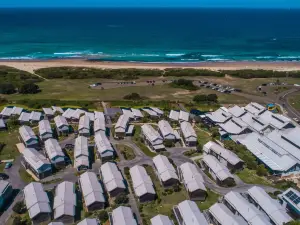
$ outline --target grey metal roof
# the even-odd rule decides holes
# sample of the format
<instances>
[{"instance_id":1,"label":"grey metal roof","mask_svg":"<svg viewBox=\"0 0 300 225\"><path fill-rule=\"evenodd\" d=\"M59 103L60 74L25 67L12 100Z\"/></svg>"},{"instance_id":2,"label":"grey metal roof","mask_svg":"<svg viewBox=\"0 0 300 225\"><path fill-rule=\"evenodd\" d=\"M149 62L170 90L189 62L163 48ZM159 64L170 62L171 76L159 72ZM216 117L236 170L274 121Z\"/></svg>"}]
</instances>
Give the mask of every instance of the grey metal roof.
<instances>
[{"instance_id":1,"label":"grey metal roof","mask_svg":"<svg viewBox=\"0 0 300 225\"><path fill-rule=\"evenodd\" d=\"M10 186L10 183L9 182L4 180L0 180L0 196L2 196L3 192L8 188L6 187Z\"/></svg>"},{"instance_id":2,"label":"grey metal roof","mask_svg":"<svg viewBox=\"0 0 300 225\"><path fill-rule=\"evenodd\" d=\"M237 135L243 133L248 133L252 132L252 130L248 128L248 124L246 124L243 120L239 118L234 118L234 117L224 123L220 123L219 125L226 133L231 134Z\"/></svg>"},{"instance_id":3,"label":"grey metal roof","mask_svg":"<svg viewBox=\"0 0 300 225\"><path fill-rule=\"evenodd\" d=\"M235 117L239 117L246 113L246 111L241 107L236 105L230 108L228 108L228 112L234 116Z\"/></svg>"},{"instance_id":4,"label":"grey metal roof","mask_svg":"<svg viewBox=\"0 0 300 225\"><path fill-rule=\"evenodd\" d=\"M169 118L173 120L178 121L179 117L179 112L174 110L171 110L169 114Z\"/></svg>"},{"instance_id":5,"label":"grey metal roof","mask_svg":"<svg viewBox=\"0 0 300 225\"><path fill-rule=\"evenodd\" d=\"M201 190L206 191L206 187L205 187L203 178L202 176L195 165L191 163L187 162L182 164L181 164L179 168L183 181L188 192L193 192L197 190Z\"/></svg>"},{"instance_id":6,"label":"grey metal roof","mask_svg":"<svg viewBox=\"0 0 300 225\"><path fill-rule=\"evenodd\" d=\"M249 103L247 106L246 105L244 109L254 115L258 115L265 111L266 109L265 107L257 103L253 102Z\"/></svg>"},{"instance_id":7,"label":"grey metal roof","mask_svg":"<svg viewBox=\"0 0 300 225\"><path fill-rule=\"evenodd\" d=\"M297 164L297 161L291 157L286 153L286 151L281 148L273 142L268 139L267 138L256 133L252 133L245 136L238 138L239 142L247 147L247 149L271 169L275 171L281 171L283 172L288 170L292 167Z\"/></svg>"},{"instance_id":8,"label":"grey metal roof","mask_svg":"<svg viewBox=\"0 0 300 225\"><path fill-rule=\"evenodd\" d=\"M75 186L74 183L67 181L61 182L63 183L58 184L55 190L55 194L53 206L54 214L54 219L56 219L64 215L73 216L75 216L76 198L75 190Z\"/></svg>"},{"instance_id":9,"label":"grey metal roof","mask_svg":"<svg viewBox=\"0 0 300 225\"><path fill-rule=\"evenodd\" d=\"M48 120L43 120L39 121L39 133L41 136L48 133L52 134L53 133L52 130L50 123Z\"/></svg>"},{"instance_id":10,"label":"grey metal roof","mask_svg":"<svg viewBox=\"0 0 300 225\"><path fill-rule=\"evenodd\" d=\"M228 150L216 143L211 141L210 141L204 145L203 148L204 151L209 154L210 152L208 151L211 151L220 156L228 162L233 165L235 165L240 162L243 162L236 154Z\"/></svg>"},{"instance_id":11,"label":"grey metal roof","mask_svg":"<svg viewBox=\"0 0 300 225\"><path fill-rule=\"evenodd\" d=\"M53 112L54 113L58 112L62 114L64 113L63 109L60 107L56 106L52 106Z\"/></svg>"},{"instance_id":12,"label":"grey metal roof","mask_svg":"<svg viewBox=\"0 0 300 225\"><path fill-rule=\"evenodd\" d=\"M160 214L152 218L151 219L151 225L174 225L174 223L170 220L168 216L162 215Z\"/></svg>"},{"instance_id":13,"label":"grey metal roof","mask_svg":"<svg viewBox=\"0 0 300 225\"><path fill-rule=\"evenodd\" d=\"M106 127L105 120L100 118L98 118L94 120L94 131L95 133L102 130L102 131L106 131Z\"/></svg>"},{"instance_id":14,"label":"grey metal roof","mask_svg":"<svg viewBox=\"0 0 300 225\"><path fill-rule=\"evenodd\" d=\"M97 147L97 151L101 154L106 153L104 152L109 152L109 151L113 153L114 153L114 150L109 140L105 134L104 132L97 132L95 135L95 144Z\"/></svg>"},{"instance_id":15,"label":"grey metal roof","mask_svg":"<svg viewBox=\"0 0 300 225\"><path fill-rule=\"evenodd\" d=\"M29 163L37 172L42 166L47 165L50 167L51 165L49 161L46 157L36 150L32 148L25 148L22 153L23 156L27 163Z\"/></svg>"},{"instance_id":16,"label":"grey metal roof","mask_svg":"<svg viewBox=\"0 0 300 225\"><path fill-rule=\"evenodd\" d=\"M103 180L103 182L105 186L107 191L110 192L116 189L117 188L121 188L126 189L124 182L124 179L116 164L111 162L106 162L105 164L101 165L101 168L100 168Z\"/></svg>"},{"instance_id":17,"label":"grey metal roof","mask_svg":"<svg viewBox=\"0 0 300 225\"><path fill-rule=\"evenodd\" d=\"M282 225L292 220L292 218L287 214L285 209L279 204L279 202L271 198L262 188L255 186L247 190L247 192L251 197L263 210L276 225Z\"/></svg>"},{"instance_id":18,"label":"grey metal roof","mask_svg":"<svg viewBox=\"0 0 300 225\"><path fill-rule=\"evenodd\" d=\"M229 178L233 178L233 176L228 169L228 168L220 164L220 162L214 157L210 155L205 155L202 159L208 166L213 172L220 181L223 181Z\"/></svg>"},{"instance_id":19,"label":"grey metal roof","mask_svg":"<svg viewBox=\"0 0 300 225\"><path fill-rule=\"evenodd\" d=\"M163 139L160 135L152 126L148 124L145 124L141 126L142 131L145 136L149 142L150 142L152 146L157 145L162 145L163 143Z\"/></svg>"},{"instance_id":20,"label":"grey metal roof","mask_svg":"<svg viewBox=\"0 0 300 225\"><path fill-rule=\"evenodd\" d=\"M157 116L159 116L156 112L152 110L147 108L143 108L142 110L149 114L151 116L159 117Z\"/></svg>"},{"instance_id":21,"label":"grey metal roof","mask_svg":"<svg viewBox=\"0 0 300 225\"><path fill-rule=\"evenodd\" d=\"M89 131L90 127L90 118L88 116L84 115L82 116L81 116L79 120L79 124L78 129L79 131L83 129L88 129Z\"/></svg>"},{"instance_id":22,"label":"grey metal roof","mask_svg":"<svg viewBox=\"0 0 300 225\"><path fill-rule=\"evenodd\" d=\"M23 108L14 106L11 114L14 115L21 115L21 114L23 110Z\"/></svg>"},{"instance_id":23,"label":"grey metal roof","mask_svg":"<svg viewBox=\"0 0 300 225\"><path fill-rule=\"evenodd\" d=\"M278 114L273 114L275 113L268 111L266 111L259 115L259 119L260 121L264 121L267 124L269 124L278 129L282 129L286 127L287 125L291 125L294 126L291 121L292 120L282 115Z\"/></svg>"},{"instance_id":24,"label":"grey metal roof","mask_svg":"<svg viewBox=\"0 0 300 225\"><path fill-rule=\"evenodd\" d=\"M134 116L131 110L126 109L122 109L122 111L123 115L127 116L129 118L133 119L134 117Z\"/></svg>"},{"instance_id":25,"label":"grey metal roof","mask_svg":"<svg viewBox=\"0 0 300 225\"><path fill-rule=\"evenodd\" d=\"M42 113L40 112L32 111L30 114L29 120L32 121L40 121L41 119Z\"/></svg>"},{"instance_id":26,"label":"grey metal roof","mask_svg":"<svg viewBox=\"0 0 300 225\"><path fill-rule=\"evenodd\" d=\"M85 115L89 117L90 121L94 121L95 119L95 114L92 112L85 112Z\"/></svg>"},{"instance_id":27,"label":"grey metal roof","mask_svg":"<svg viewBox=\"0 0 300 225\"><path fill-rule=\"evenodd\" d=\"M95 117L95 121L97 119L101 119L101 120L105 121L105 117L103 112L95 111L94 110Z\"/></svg>"},{"instance_id":28,"label":"grey metal roof","mask_svg":"<svg viewBox=\"0 0 300 225\"><path fill-rule=\"evenodd\" d=\"M32 139L34 140L38 140L37 136L36 136L31 128L32 127L27 126L23 125L25 126L21 126L19 129L19 133L23 141L26 142Z\"/></svg>"},{"instance_id":29,"label":"grey metal roof","mask_svg":"<svg viewBox=\"0 0 300 225\"><path fill-rule=\"evenodd\" d=\"M138 109L131 108L132 113L135 118L140 118L144 117L141 111Z\"/></svg>"},{"instance_id":30,"label":"grey metal roof","mask_svg":"<svg viewBox=\"0 0 300 225\"><path fill-rule=\"evenodd\" d=\"M58 115L58 117L57 115L54 119L56 126L56 127L61 128L64 126L69 126L69 125L65 117L63 116Z\"/></svg>"},{"instance_id":31,"label":"grey metal roof","mask_svg":"<svg viewBox=\"0 0 300 225\"><path fill-rule=\"evenodd\" d=\"M263 215L264 214L257 209L250 203L244 198L242 197L240 193L235 192L231 191L224 196L224 199L241 215L248 224L259 225L271 225L271 223L269 222L267 217Z\"/></svg>"},{"instance_id":32,"label":"grey metal roof","mask_svg":"<svg viewBox=\"0 0 300 225\"><path fill-rule=\"evenodd\" d=\"M77 109L72 113L71 118L75 119L79 119L80 118L83 113L84 115L86 111L85 111L81 109Z\"/></svg>"},{"instance_id":33,"label":"grey metal roof","mask_svg":"<svg viewBox=\"0 0 300 225\"><path fill-rule=\"evenodd\" d=\"M154 189L152 181L150 177L147 173L144 167L137 165L129 169L129 171L132 181L135 194L139 197L149 193L151 194L155 194L156 193Z\"/></svg>"},{"instance_id":34,"label":"grey metal roof","mask_svg":"<svg viewBox=\"0 0 300 225\"><path fill-rule=\"evenodd\" d=\"M52 108L42 108L46 116L47 115L53 116L54 114L54 112Z\"/></svg>"},{"instance_id":35,"label":"grey metal roof","mask_svg":"<svg viewBox=\"0 0 300 225\"><path fill-rule=\"evenodd\" d=\"M222 107L224 108L221 107L221 108L211 113L207 113L206 116L207 117L212 121L216 123L223 123L227 121L231 118L231 114L227 112L229 111L225 109L227 108Z\"/></svg>"},{"instance_id":36,"label":"grey metal roof","mask_svg":"<svg viewBox=\"0 0 300 225\"><path fill-rule=\"evenodd\" d=\"M119 207L113 210L112 213L112 224L115 225L137 225L137 223L134 217L133 218L133 213L131 209L132 208L121 206L119 206Z\"/></svg>"},{"instance_id":37,"label":"grey metal roof","mask_svg":"<svg viewBox=\"0 0 300 225\"><path fill-rule=\"evenodd\" d=\"M79 179L81 187L83 197L84 197L86 207L87 206L89 206L96 202L100 202L104 203L106 201L105 200L102 187L98 180L98 179L95 173L93 172L86 172L82 174Z\"/></svg>"},{"instance_id":38,"label":"grey metal roof","mask_svg":"<svg viewBox=\"0 0 300 225\"><path fill-rule=\"evenodd\" d=\"M188 122L189 120L189 113L181 110L179 113L179 119L180 121L184 121Z\"/></svg>"},{"instance_id":39,"label":"grey metal roof","mask_svg":"<svg viewBox=\"0 0 300 225\"><path fill-rule=\"evenodd\" d=\"M127 126L129 122L129 118L127 114L124 114L119 117L117 122L115 126L115 131L118 132L123 132L125 133Z\"/></svg>"},{"instance_id":40,"label":"grey metal roof","mask_svg":"<svg viewBox=\"0 0 300 225\"><path fill-rule=\"evenodd\" d=\"M29 122L30 118L30 116L31 114L26 112L22 112L19 117L18 120L22 122Z\"/></svg>"},{"instance_id":41,"label":"grey metal roof","mask_svg":"<svg viewBox=\"0 0 300 225\"><path fill-rule=\"evenodd\" d=\"M215 220L217 220L220 225L248 225L248 223L242 219L242 218L235 215L223 204L221 203L216 203L209 208L209 213L213 216Z\"/></svg>"},{"instance_id":42,"label":"grey metal roof","mask_svg":"<svg viewBox=\"0 0 300 225\"><path fill-rule=\"evenodd\" d=\"M46 193L43 188L43 184L35 182L31 182L31 183L26 186L25 185L24 191L25 203L29 213L29 215L31 219L41 213L51 213L51 209L49 204L50 202L48 197Z\"/></svg>"},{"instance_id":43,"label":"grey metal roof","mask_svg":"<svg viewBox=\"0 0 300 225\"><path fill-rule=\"evenodd\" d=\"M59 157L64 158L65 156L65 155L62 150L61 147L56 139L50 138L49 139L45 141L45 149L48 156L50 160L53 160Z\"/></svg>"},{"instance_id":44,"label":"grey metal roof","mask_svg":"<svg viewBox=\"0 0 300 225\"><path fill-rule=\"evenodd\" d=\"M72 119L71 118L74 113L76 111L70 108L69 108L65 111L64 112L62 115L64 117L68 119Z\"/></svg>"},{"instance_id":45,"label":"grey metal roof","mask_svg":"<svg viewBox=\"0 0 300 225\"><path fill-rule=\"evenodd\" d=\"M6 128L6 125L3 119L0 119L0 128Z\"/></svg>"},{"instance_id":46,"label":"grey metal roof","mask_svg":"<svg viewBox=\"0 0 300 225\"><path fill-rule=\"evenodd\" d=\"M197 205L194 201L186 200L177 205L177 208L181 216L184 223L184 224L191 225L208 225L208 223L200 210Z\"/></svg>"},{"instance_id":47,"label":"grey metal roof","mask_svg":"<svg viewBox=\"0 0 300 225\"><path fill-rule=\"evenodd\" d=\"M163 115L164 113L164 111L156 107L150 107L150 109L160 115Z\"/></svg>"},{"instance_id":48,"label":"grey metal roof","mask_svg":"<svg viewBox=\"0 0 300 225\"><path fill-rule=\"evenodd\" d=\"M168 121L164 120L160 120L158 123L158 128L159 126L160 131L163 136L164 139L177 139L174 129L172 128Z\"/></svg>"},{"instance_id":49,"label":"grey metal roof","mask_svg":"<svg viewBox=\"0 0 300 225\"><path fill-rule=\"evenodd\" d=\"M97 219L91 218L87 218L83 220L76 225L100 225Z\"/></svg>"},{"instance_id":50,"label":"grey metal roof","mask_svg":"<svg viewBox=\"0 0 300 225\"><path fill-rule=\"evenodd\" d=\"M9 107L5 107L1 112L0 114L3 116L5 116L10 117L12 113L13 108Z\"/></svg>"},{"instance_id":51,"label":"grey metal roof","mask_svg":"<svg viewBox=\"0 0 300 225\"><path fill-rule=\"evenodd\" d=\"M180 127L183 135L186 141L197 141L197 136L195 131L191 124L189 122L185 122L185 121L180 123Z\"/></svg>"},{"instance_id":52,"label":"grey metal roof","mask_svg":"<svg viewBox=\"0 0 300 225\"><path fill-rule=\"evenodd\" d=\"M172 164L171 164L166 156L162 155L158 155L153 158L153 162L156 168L158 174L161 180L164 182L170 179L174 179L178 180L178 175L177 177L176 171Z\"/></svg>"},{"instance_id":53,"label":"grey metal roof","mask_svg":"<svg viewBox=\"0 0 300 225\"><path fill-rule=\"evenodd\" d=\"M88 140L87 138L83 136L80 136L76 138L75 141L74 154L74 158L78 158L78 157L83 155L84 156L89 156L88 145Z\"/></svg>"},{"instance_id":54,"label":"grey metal roof","mask_svg":"<svg viewBox=\"0 0 300 225\"><path fill-rule=\"evenodd\" d=\"M61 222L52 222L47 225L65 225Z\"/></svg>"},{"instance_id":55,"label":"grey metal roof","mask_svg":"<svg viewBox=\"0 0 300 225\"><path fill-rule=\"evenodd\" d=\"M88 156L80 155L82 156L77 157L74 162L74 167L77 168L82 167L80 166L89 167L89 160Z\"/></svg>"}]
</instances>

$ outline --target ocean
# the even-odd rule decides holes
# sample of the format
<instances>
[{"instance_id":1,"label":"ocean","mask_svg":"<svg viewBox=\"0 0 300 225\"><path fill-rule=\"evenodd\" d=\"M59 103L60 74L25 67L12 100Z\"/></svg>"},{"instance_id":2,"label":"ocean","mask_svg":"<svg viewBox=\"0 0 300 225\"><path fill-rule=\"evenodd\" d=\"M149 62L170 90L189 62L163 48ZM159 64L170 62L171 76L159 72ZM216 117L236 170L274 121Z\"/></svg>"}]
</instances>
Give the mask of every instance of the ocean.
<instances>
[{"instance_id":1,"label":"ocean","mask_svg":"<svg viewBox=\"0 0 300 225\"><path fill-rule=\"evenodd\" d=\"M108 61L156 62L181 63L225 61L300 61L300 10L292 9L206 9L202 8L188 9L161 9L133 9L129 8L101 9L76 9L0 9L0 60L35 60L73 58L82 58L91 60Z\"/></svg>"}]
</instances>

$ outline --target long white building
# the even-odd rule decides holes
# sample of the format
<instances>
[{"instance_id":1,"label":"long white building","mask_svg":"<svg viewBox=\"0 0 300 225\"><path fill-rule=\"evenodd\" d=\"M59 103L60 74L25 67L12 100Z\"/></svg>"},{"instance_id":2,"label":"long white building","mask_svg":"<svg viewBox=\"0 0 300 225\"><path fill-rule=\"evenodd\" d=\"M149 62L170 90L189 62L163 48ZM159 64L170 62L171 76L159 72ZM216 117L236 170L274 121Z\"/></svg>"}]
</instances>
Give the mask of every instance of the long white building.
<instances>
[{"instance_id":1,"label":"long white building","mask_svg":"<svg viewBox=\"0 0 300 225\"><path fill-rule=\"evenodd\" d=\"M74 166L78 171L85 170L89 168L89 153L88 144L88 140L87 138L83 136L80 136L75 139L74 156Z\"/></svg>"},{"instance_id":2,"label":"long white building","mask_svg":"<svg viewBox=\"0 0 300 225\"><path fill-rule=\"evenodd\" d=\"M165 149L165 147L163 143L163 139L158 132L152 126L148 124L145 124L141 126L143 136L148 146L153 149L153 150L158 151Z\"/></svg>"},{"instance_id":3,"label":"long white building","mask_svg":"<svg viewBox=\"0 0 300 225\"><path fill-rule=\"evenodd\" d=\"M171 126L168 121L164 120L160 120L158 123L159 131L162 137L166 140L170 140L175 141L180 139L180 136L177 131L174 130Z\"/></svg>"},{"instance_id":4,"label":"long white building","mask_svg":"<svg viewBox=\"0 0 300 225\"><path fill-rule=\"evenodd\" d=\"M104 132L97 132L95 135L95 144L97 152L98 157L102 159L102 160L109 159L113 158L115 154L115 151L107 137Z\"/></svg>"},{"instance_id":5,"label":"long white building","mask_svg":"<svg viewBox=\"0 0 300 225\"><path fill-rule=\"evenodd\" d=\"M184 138L185 144L187 146L196 146L197 144L197 135L194 129L190 123L185 121L184 121L180 123L180 126L181 132Z\"/></svg>"},{"instance_id":6,"label":"long white building","mask_svg":"<svg viewBox=\"0 0 300 225\"><path fill-rule=\"evenodd\" d=\"M178 183L178 179L179 180L174 167L170 162L166 156L162 155L158 155L153 158L153 162L156 170L156 172L163 186L171 186L174 184Z\"/></svg>"}]
</instances>

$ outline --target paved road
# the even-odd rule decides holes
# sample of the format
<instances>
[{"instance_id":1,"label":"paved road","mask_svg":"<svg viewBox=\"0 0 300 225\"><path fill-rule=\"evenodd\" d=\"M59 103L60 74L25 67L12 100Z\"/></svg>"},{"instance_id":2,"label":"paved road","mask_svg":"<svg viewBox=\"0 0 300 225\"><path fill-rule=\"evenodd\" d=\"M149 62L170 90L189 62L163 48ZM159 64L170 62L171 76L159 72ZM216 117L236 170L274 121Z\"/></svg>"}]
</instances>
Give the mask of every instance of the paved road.
<instances>
[{"instance_id":1,"label":"paved road","mask_svg":"<svg viewBox=\"0 0 300 225\"><path fill-rule=\"evenodd\" d=\"M285 92L280 93L275 101L279 104L286 110L289 117L294 118L298 118L300 121L300 112L295 109L294 108L289 102L288 99L288 97L294 95L298 92L300 91L300 89L298 88L294 88L291 90L289 90Z\"/></svg>"}]
</instances>

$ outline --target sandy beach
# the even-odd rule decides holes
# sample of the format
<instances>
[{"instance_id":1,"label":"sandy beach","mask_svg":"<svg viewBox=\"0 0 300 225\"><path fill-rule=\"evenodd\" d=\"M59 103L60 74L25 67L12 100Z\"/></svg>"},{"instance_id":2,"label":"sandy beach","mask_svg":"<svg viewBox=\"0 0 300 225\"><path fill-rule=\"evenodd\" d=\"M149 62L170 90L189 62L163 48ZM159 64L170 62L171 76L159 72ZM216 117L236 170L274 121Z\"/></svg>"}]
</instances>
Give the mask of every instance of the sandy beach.
<instances>
[{"instance_id":1,"label":"sandy beach","mask_svg":"<svg viewBox=\"0 0 300 225\"><path fill-rule=\"evenodd\" d=\"M64 66L81 67L106 68L114 69L121 68L128 68L151 69L181 68L195 68L199 69L222 70L228 70L251 69L278 70L279 71L291 71L300 70L300 62L235 62L214 62L192 63L188 64L184 63L173 63L167 64L161 63L141 63L119 62L101 62L81 60L71 60L63 59L65 60L31 61L0 61L0 65L10 66L25 71L32 72L37 69L51 67L60 67Z\"/></svg>"}]
</instances>

